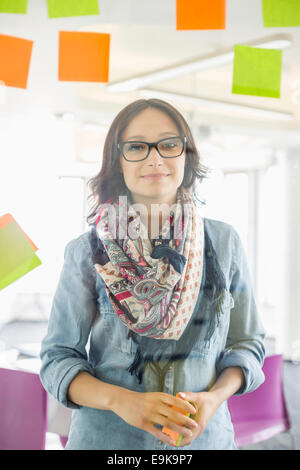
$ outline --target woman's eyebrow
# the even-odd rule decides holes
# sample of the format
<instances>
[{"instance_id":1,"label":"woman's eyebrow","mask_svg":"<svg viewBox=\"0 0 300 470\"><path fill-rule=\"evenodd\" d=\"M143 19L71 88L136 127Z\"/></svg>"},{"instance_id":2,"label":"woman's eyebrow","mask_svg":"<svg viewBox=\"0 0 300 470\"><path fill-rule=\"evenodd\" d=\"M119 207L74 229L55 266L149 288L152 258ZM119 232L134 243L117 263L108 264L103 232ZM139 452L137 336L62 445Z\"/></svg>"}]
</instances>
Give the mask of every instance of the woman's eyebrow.
<instances>
[{"instance_id":1,"label":"woman's eyebrow","mask_svg":"<svg viewBox=\"0 0 300 470\"><path fill-rule=\"evenodd\" d=\"M126 139L129 140L136 138L145 138L145 136L139 135L135 135L137 136L132 136ZM177 135L173 133L175 132L168 131L167 132L163 132L158 135L160 136L168 134L171 134L176 136Z\"/></svg>"}]
</instances>

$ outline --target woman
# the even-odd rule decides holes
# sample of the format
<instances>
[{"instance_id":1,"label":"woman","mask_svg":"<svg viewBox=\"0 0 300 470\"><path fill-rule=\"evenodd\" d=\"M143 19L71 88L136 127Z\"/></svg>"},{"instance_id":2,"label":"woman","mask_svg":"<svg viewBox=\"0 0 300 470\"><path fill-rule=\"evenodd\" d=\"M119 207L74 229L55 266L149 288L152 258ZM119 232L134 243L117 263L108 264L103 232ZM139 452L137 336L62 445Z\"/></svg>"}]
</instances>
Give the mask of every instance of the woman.
<instances>
[{"instance_id":1,"label":"woman","mask_svg":"<svg viewBox=\"0 0 300 470\"><path fill-rule=\"evenodd\" d=\"M238 234L230 224L202 217L195 201L195 184L205 176L190 129L182 115L171 104L155 99L146 100L140 99L126 106L114 119L106 138L101 172L90 181L95 204L88 219L92 229L68 243L65 250L65 260L53 301L47 334L42 343L40 376L45 389L64 405L74 410L66 449L186 449L236 449L227 400L232 395L239 395L253 391L265 380L261 369L265 354L263 341L265 332L259 318L252 290L245 254ZM166 431L166 427L183 435L177 447ZM86 346L89 339L89 350L87 355Z\"/></svg>"}]
</instances>

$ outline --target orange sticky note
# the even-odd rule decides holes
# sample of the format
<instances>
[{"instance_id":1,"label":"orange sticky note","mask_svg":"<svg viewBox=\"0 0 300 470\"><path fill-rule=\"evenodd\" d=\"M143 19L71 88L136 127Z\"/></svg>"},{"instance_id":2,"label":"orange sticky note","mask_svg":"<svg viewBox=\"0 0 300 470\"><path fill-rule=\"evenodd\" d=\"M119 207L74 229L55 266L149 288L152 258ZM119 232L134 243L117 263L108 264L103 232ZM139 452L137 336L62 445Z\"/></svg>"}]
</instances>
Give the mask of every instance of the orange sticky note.
<instances>
[{"instance_id":1,"label":"orange sticky note","mask_svg":"<svg viewBox=\"0 0 300 470\"><path fill-rule=\"evenodd\" d=\"M36 256L35 252L37 248L16 222L10 214L6 214L0 217L0 290L11 284L41 264L41 260Z\"/></svg>"},{"instance_id":2,"label":"orange sticky note","mask_svg":"<svg viewBox=\"0 0 300 470\"><path fill-rule=\"evenodd\" d=\"M226 25L226 0L177 0L176 9L176 30L212 30L225 29Z\"/></svg>"},{"instance_id":3,"label":"orange sticky note","mask_svg":"<svg viewBox=\"0 0 300 470\"><path fill-rule=\"evenodd\" d=\"M4 82L5 85L8 86L26 89L27 85L30 64L33 44L33 41L17 37L0 34L0 81Z\"/></svg>"},{"instance_id":4,"label":"orange sticky note","mask_svg":"<svg viewBox=\"0 0 300 470\"><path fill-rule=\"evenodd\" d=\"M59 56L58 79L62 81L105 82L108 82L109 66L110 34L101 33L81 32L59 31Z\"/></svg>"},{"instance_id":5,"label":"orange sticky note","mask_svg":"<svg viewBox=\"0 0 300 470\"><path fill-rule=\"evenodd\" d=\"M7 213L2 216L0 216L0 230L9 224L9 223L14 222L19 228L23 233L35 251L39 250L38 249L38 248L34 243L24 231L21 226L17 223L13 216L9 213Z\"/></svg>"}]
</instances>

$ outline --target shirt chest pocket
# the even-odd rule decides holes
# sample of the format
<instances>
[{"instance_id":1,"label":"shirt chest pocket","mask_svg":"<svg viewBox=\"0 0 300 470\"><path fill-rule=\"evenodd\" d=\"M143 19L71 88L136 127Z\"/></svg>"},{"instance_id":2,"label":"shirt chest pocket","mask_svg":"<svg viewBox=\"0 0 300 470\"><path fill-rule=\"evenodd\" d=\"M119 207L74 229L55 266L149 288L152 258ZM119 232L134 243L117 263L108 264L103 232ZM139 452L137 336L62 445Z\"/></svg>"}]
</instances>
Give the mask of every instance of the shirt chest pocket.
<instances>
[{"instance_id":1,"label":"shirt chest pocket","mask_svg":"<svg viewBox=\"0 0 300 470\"><path fill-rule=\"evenodd\" d=\"M103 320L103 326L105 333L107 336L107 342L113 349L121 352L128 355L134 355L138 346L134 342L130 336L128 339L128 334L130 330L125 326L114 311L110 301L105 291L101 293L99 301L99 310Z\"/></svg>"},{"instance_id":2,"label":"shirt chest pocket","mask_svg":"<svg viewBox=\"0 0 300 470\"><path fill-rule=\"evenodd\" d=\"M213 353L220 342L225 341L230 321L230 312L234 305L234 300L229 290L223 290L219 298L212 301L205 297L200 305L201 313L194 319L194 326L198 328L198 336L192 351L197 355L206 357Z\"/></svg>"}]
</instances>

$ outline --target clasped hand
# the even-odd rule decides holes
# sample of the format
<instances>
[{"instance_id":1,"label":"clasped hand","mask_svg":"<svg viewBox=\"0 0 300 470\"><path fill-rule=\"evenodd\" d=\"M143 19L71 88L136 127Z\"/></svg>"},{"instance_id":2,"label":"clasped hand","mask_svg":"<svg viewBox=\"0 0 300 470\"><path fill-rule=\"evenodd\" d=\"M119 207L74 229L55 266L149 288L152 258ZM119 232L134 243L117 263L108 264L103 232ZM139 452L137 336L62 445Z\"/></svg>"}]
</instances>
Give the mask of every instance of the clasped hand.
<instances>
[{"instance_id":1,"label":"clasped hand","mask_svg":"<svg viewBox=\"0 0 300 470\"><path fill-rule=\"evenodd\" d=\"M184 435L178 447L183 447L191 444L204 430L207 424L220 404L213 392L197 392L199 393L187 392L181 393L182 398L173 396L162 392L154 392L144 393L127 390L117 401L113 409L113 411L129 424L148 432L160 440L166 443L170 446L175 446L174 441L167 435L160 430L157 426L165 426ZM184 410L184 414L171 407L175 406ZM191 413L190 417L184 415Z\"/></svg>"},{"instance_id":2,"label":"clasped hand","mask_svg":"<svg viewBox=\"0 0 300 470\"><path fill-rule=\"evenodd\" d=\"M195 414L191 416L197 425L193 432L191 436L183 436L183 437L178 447L183 447L191 444L205 429L209 421L212 417L220 404L218 399L214 392L199 392L195 393L191 392L185 392L180 394L183 399L192 402L195 406L196 410L197 410Z\"/></svg>"}]
</instances>

